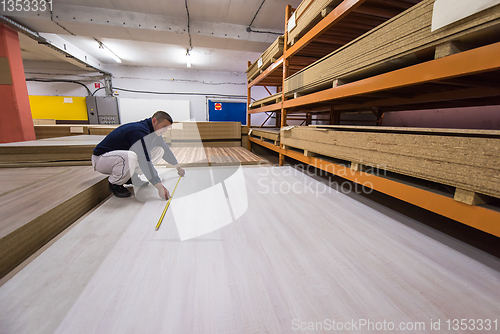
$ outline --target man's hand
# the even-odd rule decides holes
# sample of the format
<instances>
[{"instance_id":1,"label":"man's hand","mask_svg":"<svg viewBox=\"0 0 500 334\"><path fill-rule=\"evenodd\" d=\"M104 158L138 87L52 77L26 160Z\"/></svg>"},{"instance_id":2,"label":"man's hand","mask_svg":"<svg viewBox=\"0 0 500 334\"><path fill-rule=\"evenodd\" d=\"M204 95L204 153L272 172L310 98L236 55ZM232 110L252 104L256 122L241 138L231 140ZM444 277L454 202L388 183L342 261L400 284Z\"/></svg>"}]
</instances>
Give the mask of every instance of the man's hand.
<instances>
[{"instance_id":1,"label":"man's hand","mask_svg":"<svg viewBox=\"0 0 500 334\"><path fill-rule=\"evenodd\" d=\"M171 197L170 196L169 191L165 188L161 182L154 185L157 188L159 197L164 199L167 200Z\"/></svg>"},{"instance_id":2,"label":"man's hand","mask_svg":"<svg viewBox=\"0 0 500 334\"><path fill-rule=\"evenodd\" d=\"M177 165L176 168L179 176L180 175L182 178L185 174L185 170Z\"/></svg>"}]
</instances>

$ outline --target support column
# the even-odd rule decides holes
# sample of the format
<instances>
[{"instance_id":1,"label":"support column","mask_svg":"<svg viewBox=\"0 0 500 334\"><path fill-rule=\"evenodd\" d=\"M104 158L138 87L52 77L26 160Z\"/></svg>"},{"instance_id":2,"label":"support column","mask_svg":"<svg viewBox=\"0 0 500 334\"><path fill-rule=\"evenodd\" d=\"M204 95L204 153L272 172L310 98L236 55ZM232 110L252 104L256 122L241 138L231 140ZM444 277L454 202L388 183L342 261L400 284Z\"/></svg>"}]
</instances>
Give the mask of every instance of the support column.
<instances>
[{"instance_id":1,"label":"support column","mask_svg":"<svg viewBox=\"0 0 500 334\"><path fill-rule=\"evenodd\" d=\"M36 139L30 107L28 94L21 54L20 45L17 31L5 25L0 23L0 91L1 111L0 134L0 142L3 143L32 140Z\"/></svg>"}]
</instances>

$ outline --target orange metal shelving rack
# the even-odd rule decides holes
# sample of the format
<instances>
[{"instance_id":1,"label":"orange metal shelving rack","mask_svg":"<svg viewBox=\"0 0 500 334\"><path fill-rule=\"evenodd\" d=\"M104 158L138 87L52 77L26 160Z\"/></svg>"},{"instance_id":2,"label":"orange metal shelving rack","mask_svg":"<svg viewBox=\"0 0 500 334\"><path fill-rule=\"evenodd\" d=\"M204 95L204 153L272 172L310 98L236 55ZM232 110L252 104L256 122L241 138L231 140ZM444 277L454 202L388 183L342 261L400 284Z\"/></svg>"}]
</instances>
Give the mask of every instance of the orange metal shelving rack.
<instances>
[{"instance_id":1,"label":"orange metal shelving rack","mask_svg":"<svg viewBox=\"0 0 500 334\"><path fill-rule=\"evenodd\" d=\"M500 80L494 78L500 78L500 43L498 42L467 51L374 76L337 87L323 90L287 100L282 88L282 102L248 110L248 124L251 125L251 114L263 112L276 112L277 122L282 127L287 125L287 116L291 113L307 110L328 110L331 124L338 124L340 112L381 107L391 110L407 110L430 107L438 107L444 103L448 106L470 106L486 104L500 104ZM252 143L260 145L278 153L280 167L286 156L357 183L362 184L369 181L375 190L496 236L500 238L500 211L489 207L467 205L456 201L450 197L381 177L353 171L344 172L350 168L314 157L308 157L299 152L271 144L249 136L249 150ZM311 29L291 47L288 47L287 25L293 9L287 5L285 13L284 55L256 78L248 84L248 106L251 99L251 87L255 85L271 85L283 87L284 80L290 75L290 63L303 52L326 32L362 6L368 0L344 0L340 5ZM276 81L279 69L282 69L282 82ZM296 72L301 66L294 66L292 71ZM360 12L367 12L366 7ZM441 87L451 87L446 90Z\"/></svg>"}]
</instances>

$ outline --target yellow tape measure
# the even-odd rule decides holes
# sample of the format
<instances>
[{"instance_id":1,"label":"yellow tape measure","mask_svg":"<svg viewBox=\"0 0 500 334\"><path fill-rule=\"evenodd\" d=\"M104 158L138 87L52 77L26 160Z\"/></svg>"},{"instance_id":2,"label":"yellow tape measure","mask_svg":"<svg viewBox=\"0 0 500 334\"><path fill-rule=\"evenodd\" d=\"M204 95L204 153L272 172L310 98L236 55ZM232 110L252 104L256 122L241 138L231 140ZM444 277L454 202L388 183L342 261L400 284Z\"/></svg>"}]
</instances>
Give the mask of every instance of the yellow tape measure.
<instances>
[{"instance_id":1,"label":"yellow tape measure","mask_svg":"<svg viewBox=\"0 0 500 334\"><path fill-rule=\"evenodd\" d=\"M166 205L160 218L156 226L155 231L158 231L160 227L165 215L167 211L171 201L173 197L178 184L182 176L179 176L179 178L175 187L172 193L172 194L168 200Z\"/></svg>"}]
</instances>

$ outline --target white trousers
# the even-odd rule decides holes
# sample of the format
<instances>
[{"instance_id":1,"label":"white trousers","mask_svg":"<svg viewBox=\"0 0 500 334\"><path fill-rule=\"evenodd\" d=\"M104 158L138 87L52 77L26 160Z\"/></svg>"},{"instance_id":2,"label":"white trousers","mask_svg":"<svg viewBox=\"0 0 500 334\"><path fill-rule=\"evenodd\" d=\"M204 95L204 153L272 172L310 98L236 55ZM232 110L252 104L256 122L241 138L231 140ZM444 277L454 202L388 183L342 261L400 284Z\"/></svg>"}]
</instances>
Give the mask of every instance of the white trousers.
<instances>
[{"instance_id":1,"label":"white trousers","mask_svg":"<svg viewBox=\"0 0 500 334\"><path fill-rule=\"evenodd\" d=\"M114 151L111 151L99 156L92 155L92 165L94 170L106 175L109 175L108 180L111 184L121 185L125 184L130 178L133 173L143 174L138 163L138 157L136 153L132 151L122 150L118 150ZM164 153L164 149L160 146L152 148L150 155L151 162L155 165L160 161Z\"/></svg>"}]
</instances>

